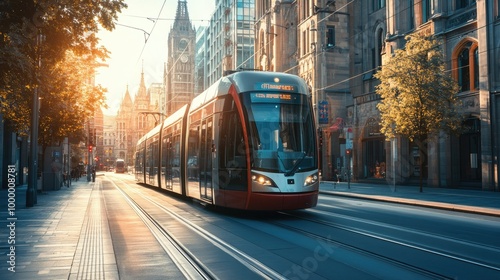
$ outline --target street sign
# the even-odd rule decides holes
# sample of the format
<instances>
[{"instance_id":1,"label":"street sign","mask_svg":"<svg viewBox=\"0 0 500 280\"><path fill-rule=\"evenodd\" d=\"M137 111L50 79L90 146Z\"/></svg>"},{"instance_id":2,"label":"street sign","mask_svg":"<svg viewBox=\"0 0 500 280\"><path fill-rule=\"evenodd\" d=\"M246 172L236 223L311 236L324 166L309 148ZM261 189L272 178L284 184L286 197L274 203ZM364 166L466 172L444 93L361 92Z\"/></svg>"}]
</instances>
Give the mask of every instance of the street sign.
<instances>
[{"instance_id":1,"label":"street sign","mask_svg":"<svg viewBox=\"0 0 500 280\"><path fill-rule=\"evenodd\" d=\"M346 139L346 149L353 149L353 140L351 139Z\"/></svg>"}]
</instances>

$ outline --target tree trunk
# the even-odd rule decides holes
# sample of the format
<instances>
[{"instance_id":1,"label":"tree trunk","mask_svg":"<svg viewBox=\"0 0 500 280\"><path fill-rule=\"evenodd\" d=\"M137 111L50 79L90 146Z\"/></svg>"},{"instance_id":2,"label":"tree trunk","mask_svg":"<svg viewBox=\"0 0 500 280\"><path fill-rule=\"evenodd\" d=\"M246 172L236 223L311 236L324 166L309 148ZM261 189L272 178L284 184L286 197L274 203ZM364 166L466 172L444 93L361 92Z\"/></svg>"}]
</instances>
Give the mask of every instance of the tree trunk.
<instances>
[{"instance_id":1,"label":"tree trunk","mask_svg":"<svg viewBox=\"0 0 500 280\"><path fill-rule=\"evenodd\" d=\"M420 190L418 191L423 192L423 171L424 165L422 156L423 156L421 152L420 168L420 177L419 175L420 183L419 181L420 185Z\"/></svg>"},{"instance_id":2,"label":"tree trunk","mask_svg":"<svg viewBox=\"0 0 500 280\"><path fill-rule=\"evenodd\" d=\"M420 143L418 144L419 148L419 154L420 158L419 167L420 165L419 184L420 188L419 191L422 192L423 192L423 184L424 164L426 161L426 150L424 150L426 147L425 143L426 139L426 137L422 136L418 138Z\"/></svg>"}]
</instances>

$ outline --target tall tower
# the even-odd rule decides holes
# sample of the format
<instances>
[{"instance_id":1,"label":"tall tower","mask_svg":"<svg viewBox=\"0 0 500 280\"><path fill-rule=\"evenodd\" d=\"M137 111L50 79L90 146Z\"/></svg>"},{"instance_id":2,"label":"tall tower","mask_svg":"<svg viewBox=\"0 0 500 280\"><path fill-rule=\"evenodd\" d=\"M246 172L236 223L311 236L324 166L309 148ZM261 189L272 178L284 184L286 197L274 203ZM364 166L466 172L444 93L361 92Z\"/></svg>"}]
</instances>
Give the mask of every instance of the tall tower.
<instances>
[{"instance_id":1,"label":"tall tower","mask_svg":"<svg viewBox=\"0 0 500 280\"><path fill-rule=\"evenodd\" d=\"M141 73L141 78L139 87L134 99L133 120L133 129L134 133L132 139L131 138L134 147L136 142L151 129L153 128L155 123L154 119L147 115L153 111L150 104L150 97L145 84L144 73L143 69Z\"/></svg>"},{"instance_id":2,"label":"tall tower","mask_svg":"<svg viewBox=\"0 0 500 280\"><path fill-rule=\"evenodd\" d=\"M133 134L134 129L132 125L134 104L133 104L128 87L128 85L126 89L125 95L120 106L116 119L116 134L114 155L118 158L124 159L127 165L133 165L132 143Z\"/></svg>"},{"instance_id":3,"label":"tall tower","mask_svg":"<svg viewBox=\"0 0 500 280\"><path fill-rule=\"evenodd\" d=\"M168 46L167 67L165 75L166 91L166 115L168 116L184 105L190 102L194 96L194 66L196 32L190 21L187 6L187 1L183 0L178 0L178 3L175 20L168 36Z\"/></svg>"}]
</instances>

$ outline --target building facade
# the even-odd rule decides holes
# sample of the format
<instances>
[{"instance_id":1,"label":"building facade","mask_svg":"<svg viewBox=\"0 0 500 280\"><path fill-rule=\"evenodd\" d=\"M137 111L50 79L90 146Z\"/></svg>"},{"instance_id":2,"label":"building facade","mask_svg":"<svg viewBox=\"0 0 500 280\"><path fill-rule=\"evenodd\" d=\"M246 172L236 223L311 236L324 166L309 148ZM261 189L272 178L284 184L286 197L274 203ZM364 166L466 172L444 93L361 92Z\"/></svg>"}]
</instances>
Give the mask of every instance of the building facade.
<instances>
[{"instance_id":1,"label":"building facade","mask_svg":"<svg viewBox=\"0 0 500 280\"><path fill-rule=\"evenodd\" d=\"M206 42L206 73L206 80L204 84L208 86L212 85L226 73L239 69L254 69L254 37L255 9L254 4L255 0L216 0L215 9L210 20L210 24L207 29Z\"/></svg>"},{"instance_id":2,"label":"building facade","mask_svg":"<svg viewBox=\"0 0 500 280\"><path fill-rule=\"evenodd\" d=\"M453 1L426 0L422 1L390 1L358 1L353 4L354 21L351 54L352 58L350 85L354 103L347 108L348 122L354 123L353 176L359 180L372 179L394 181L398 183L406 183L417 179L422 173L428 186L467 187L482 189L498 189L498 108L498 62L499 56L497 39L499 34L498 1L475 1L471 0ZM465 119L463 126L468 129L460 135L448 135L442 134L431 138L424 147L400 137L388 142L381 133L379 125L380 119L376 106L380 100L374 89L378 82L373 76L375 72L394 51L405 47L405 36L414 33L420 33L437 36L442 42L442 48L449 73L455 78L460 87L459 98L462 105L460 109ZM424 170L419 170L419 162L424 159ZM427 155L421 159L420 152Z\"/></svg>"},{"instance_id":3,"label":"building facade","mask_svg":"<svg viewBox=\"0 0 500 280\"><path fill-rule=\"evenodd\" d=\"M101 159L101 161L104 167L107 168L113 167L116 160L115 152L115 148L116 142L118 137L116 135L117 131L116 126L117 128L116 116L104 115L103 122L104 125L103 130L103 153Z\"/></svg>"},{"instance_id":4,"label":"building facade","mask_svg":"<svg viewBox=\"0 0 500 280\"><path fill-rule=\"evenodd\" d=\"M195 48L196 32L192 25L190 20L186 1L179 0L177 6L175 19L168 36L167 48L168 52L167 61L167 66L164 80L165 84L166 100L166 116L170 115L192 100L194 96L194 85L195 81L194 77L195 61L194 63L195 53Z\"/></svg>"},{"instance_id":5,"label":"building facade","mask_svg":"<svg viewBox=\"0 0 500 280\"><path fill-rule=\"evenodd\" d=\"M443 1L439 0L407 1L387 0L359 1L329 1L325 0L269 1L257 0L255 5L256 15L255 67L262 70L289 72L303 77L310 86L313 104L315 108L321 144L322 174L324 179L336 178L337 173L344 180L348 178L359 181L409 183L416 182L422 173L428 186L467 187L482 189L498 189L499 173L498 166L500 125L497 120L499 115L499 44L496 39L500 34L499 1L477 1L471 0ZM415 32L435 35L443 41L442 48L447 65L447 69L461 86L459 97L462 105L460 109L465 119L463 126L469 128L460 135L442 135L431 137L424 147L400 137L389 142L380 131L380 114L377 108L380 98L376 93L378 82L373 75L396 50L405 47L405 36ZM426 154L423 171L419 169L421 151Z\"/></svg>"},{"instance_id":6,"label":"building facade","mask_svg":"<svg viewBox=\"0 0 500 280\"><path fill-rule=\"evenodd\" d=\"M298 75L304 79L310 87L312 101L318 126L319 139L322 139L320 164L323 177L329 179L346 172L349 160L345 154L347 139L351 139L353 133L347 134L346 116L347 106L353 103L348 81L350 72L349 63L351 55L349 48L350 31L349 24L351 19L347 1L318 1L308 0L271 2L262 0L257 0L256 5L256 20L255 65L259 70L287 72Z\"/></svg>"},{"instance_id":7,"label":"building facade","mask_svg":"<svg viewBox=\"0 0 500 280\"><path fill-rule=\"evenodd\" d=\"M207 65L206 61L207 55L207 43L208 30L206 26L201 26L196 29L195 65L194 74L195 79L194 90L195 96L204 91L209 86L205 83L209 82L205 78L205 74L207 71Z\"/></svg>"},{"instance_id":8,"label":"building facade","mask_svg":"<svg viewBox=\"0 0 500 280\"><path fill-rule=\"evenodd\" d=\"M133 127L132 125L133 115L133 111L134 105L127 85L126 91L124 97L122 101L116 117L116 133L115 146L114 150L116 158L124 159L127 164L133 164L133 153L134 151L131 146L133 145L132 138Z\"/></svg>"}]
</instances>

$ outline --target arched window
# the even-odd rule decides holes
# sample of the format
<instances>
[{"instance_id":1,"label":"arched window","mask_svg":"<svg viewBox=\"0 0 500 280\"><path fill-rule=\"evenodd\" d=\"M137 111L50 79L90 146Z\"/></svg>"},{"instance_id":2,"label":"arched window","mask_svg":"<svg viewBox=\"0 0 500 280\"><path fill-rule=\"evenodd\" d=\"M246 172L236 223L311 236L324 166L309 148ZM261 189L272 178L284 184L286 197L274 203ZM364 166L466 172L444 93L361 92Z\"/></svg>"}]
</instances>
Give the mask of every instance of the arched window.
<instances>
[{"instance_id":1,"label":"arched window","mask_svg":"<svg viewBox=\"0 0 500 280\"><path fill-rule=\"evenodd\" d=\"M425 23L429 21L430 20L432 11L431 0L422 0L421 6L422 14L422 23Z\"/></svg>"},{"instance_id":2,"label":"arched window","mask_svg":"<svg viewBox=\"0 0 500 280\"><path fill-rule=\"evenodd\" d=\"M376 38L375 42L376 46L374 57L374 64L375 68L376 68L382 65L382 57L385 53L385 38L384 31L382 28L378 28L376 34Z\"/></svg>"},{"instance_id":3,"label":"arched window","mask_svg":"<svg viewBox=\"0 0 500 280\"><path fill-rule=\"evenodd\" d=\"M453 74L459 85L462 92L465 91L475 90L479 88L479 75L478 54L478 50L477 43L472 41L468 40L458 46L454 52L453 57Z\"/></svg>"}]
</instances>

